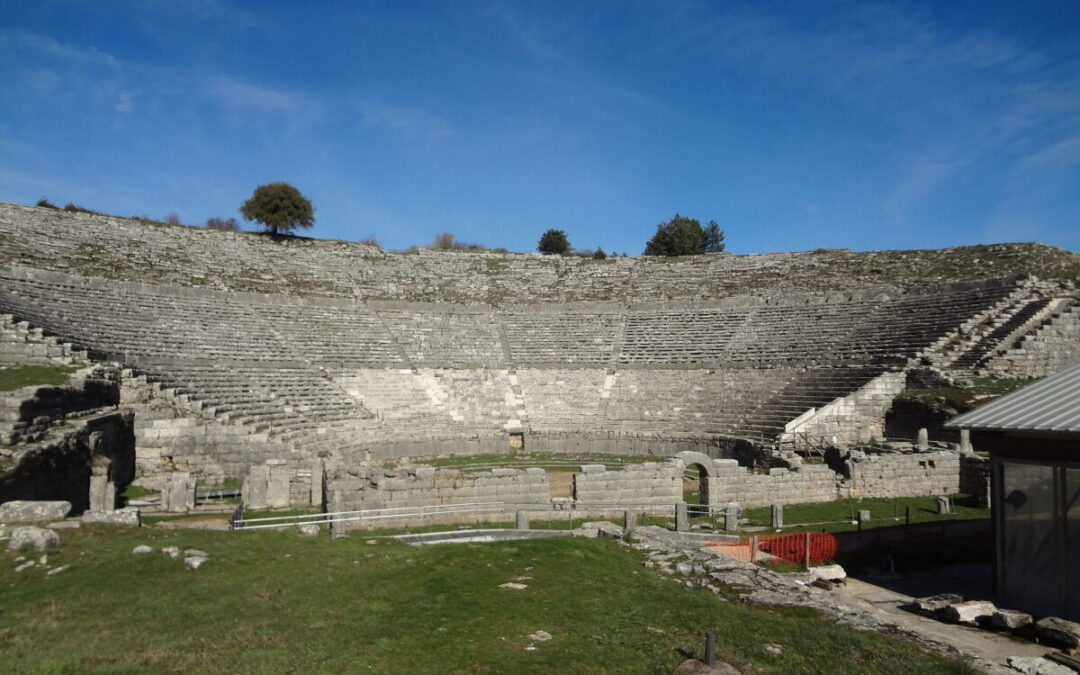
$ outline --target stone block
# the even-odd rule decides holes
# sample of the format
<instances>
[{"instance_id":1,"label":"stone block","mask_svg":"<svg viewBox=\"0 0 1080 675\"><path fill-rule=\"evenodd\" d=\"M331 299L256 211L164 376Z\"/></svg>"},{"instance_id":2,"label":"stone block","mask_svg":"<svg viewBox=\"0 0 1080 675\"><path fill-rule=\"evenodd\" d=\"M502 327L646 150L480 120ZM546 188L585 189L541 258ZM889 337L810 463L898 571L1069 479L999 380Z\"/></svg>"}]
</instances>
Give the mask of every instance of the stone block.
<instances>
[{"instance_id":1,"label":"stone block","mask_svg":"<svg viewBox=\"0 0 1080 675\"><path fill-rule=\"evenodd\" d=\"M35 501L15 500L0 504L0 522L35 522L57 520L63 519L70 513L72 506L70 502L64 501Z\"/></svg>"},{"instance_id":2,"label":"stone block","mask_svg":"<svg viewBox=\"0 0 1080 675\"><path fill-rule=\"evenodd\" d=\"M1014 630L1024 627L1032 623L1033 618L1030 614L1016 610L1002 609L998 609L991 615L991 624L999 628Z\"/></svg>"},{"instance_id":3,"label":"stone block","mask_svg":"<svg viewBox=\"0 0 1080 675\"><path fill-rule=\"evenodd\" d=\"M815 579L819 579L827 581L841 581L847 578L846 572L840 564L815 566L809 568L809 572Z\"/></svg>"},{"instance_id":4,"label":"stone block","mask_svg":"<svg viewBox=\"0 0 1080 675\"><path fill-rule=\"evenodd\" d=\"M27 548L31 548L38 552L45 552L59 548L60 544L60 537L54 530L30 526L12 528L9 535L8 550L18 551Z\"/></svg>"},{"instance_id":5,"label":"stone block","mask_svg":"<svg viewBox=\"0 0 1080 675\"><path fill-rule=\"evenodd\" d=\"M289 484L291 475L291 471L287 466L280 464L273 464L268 466L269 472L266 491L266 503L269 508L281 508L289 506L290 502L289 497Z\"/></svg>"},{"instance_id":6,"label":"stone block","mask_svg":"<svg viewBox=\"0 0 1080 675\"><path fill-rule=\"evenodd\" d=\"M974 625L981 621L989 620L997 610L993 603L985 601L968 601L948 605L937 612L939 616L946 621Z\"/></svg>"},{"instance_id":7,"label":"stone block","mask_svg":"<svg viewBox=\"0 0 1080 675\"><path fill-rule=\"evenodd\" d=\"M127 508L112 510L89 510L83 513L81 517L82 522L87 523L103 523L134 527L141 527L141 514L139 509L135 507L127 507Z\"/></svg>"},{"instance_id":8,"label":"stone block","mask_svg":"<svg viewBox=\"0 0 1080 675\"><path fill-rule=\"evenodd\" d=\"M1047 617L1034 624L1037 635L1042 639L1058 644L1070 649L1080 647L1080 623L1069 621L1056 617Z\"/></svg>"},{"instance_id":9,"label":"stone block","mask_svg":"<svg viewBox=\"0 0 1080 675\"><path fill-rule=\"evenodd\" d=\"M245 507L255 509L265 509L267 505L267 485L269 477L269 467L262 465L255 465L250 467L247 477L242 485L242 497ZM333 480L330 484L330 489L337 490L348 490L347 484L360 481Z\"/></svg>"},{"instance_id":10,"label":"stone block","mask_svg":"<svg viewBox=\"0 0 1080 675\"><path fill-rule=\"evenodd\" d=\"M917 599L912 603L915 609L923 612L934 613L947 607L953 604L959 603L964 601L962 595L952 594L940 594Z\"/></svg>"}]
</instances>

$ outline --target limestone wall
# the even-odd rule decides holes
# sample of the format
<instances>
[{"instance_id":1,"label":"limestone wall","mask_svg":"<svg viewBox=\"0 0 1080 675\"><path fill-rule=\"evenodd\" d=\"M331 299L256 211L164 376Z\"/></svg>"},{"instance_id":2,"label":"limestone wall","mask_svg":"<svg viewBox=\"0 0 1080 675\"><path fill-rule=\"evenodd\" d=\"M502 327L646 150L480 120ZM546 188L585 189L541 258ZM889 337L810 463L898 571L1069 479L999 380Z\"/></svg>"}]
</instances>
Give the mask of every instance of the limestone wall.
<instances>
[{"instance_id":1,"label":"limestone wall","mask_svg":"<svg viewBox=\"0 0 1080 675\"><path fill-rule=\"evenodd\" d=\"M885 417L895 398L906 386L905 374L901 372L890 372L882 374L846 396L837 399L820 408L811 409L785 426L785 431L780 439L791 441L796 447L811 444L815 441L824 440L832 444L850 445L884 439L885 433Z\"/></svg>"},{"instance_id":2,"label":"limestone wall","mask_svg":"<svg viewBox=\"0 0 1080 675\"><path fill-rule=\"evenodd\" d=\"M72 374L64 385L29 386L10 392L0 393L0 445L11 445L39 440L45 436L53 426L63 423L66 418L87 411L114 406L119 403L119 371L113 368L98 366L89 366Z\"/></svg>"},{"instance_id":3,"label":"limestone wall","mask_svg":"<svg viewBox=\"0 0 1080 675\"><path fill-rule=\"evenodd\" d=\"M894 452L872 453L853 450L847 459L843 470L851 478L850 496L854 498L929 496L954 494L961 491L961 458L958 452L946 450L919 452Z\"/></svg>"},{"instance_id":4,"label":"limestone wall","mask_svg":"<svg viewBox=\"0 0 1080 675\"><path fill-rule=\"evenodd\" d=\"M807 464L789 469L776 467L761 473L755 473L740 465L734 460L716 460L715 465L715 474L710 476L709 501L714 506L735 502L744 508L754 508L763 506L834 501L842 496L839 478L828 466L817 464Z\"/></svg>"},{"instance_id":5,"label":"limestone wall","mask_svg":"<svg viewBox=\"0 0 1080 675\"><path fill-rule=\"evenodd\" d=\"M639 505L658 504L669 506L683 500L682 483L682 463L668 461L659 463L628 464L617 470L610 470L600 464L582 466L581 471L573 475L573 497L576 503L585 505L610 503Z\"/></svg>"},{"instance_id":6,"label":"limestone wall","mask_svg":"<svg viewBox=\"0 0 1080 675\"><path fill-rule=\"evenodd\" d=\"M422 466L393 470L360 465L327 467L324 479L324 497L328 513L372 509L400 509L404 512L415 508L474 503L502 502L506 504L547 505L551 500L548 476L542 469L495 469L483 472L471 472ZM405 524L423 524L447 522L506 520L506 513L477 514L389 518L371 521L341 523L343 529L401 526Z\"/></svg>"}]
</instances>

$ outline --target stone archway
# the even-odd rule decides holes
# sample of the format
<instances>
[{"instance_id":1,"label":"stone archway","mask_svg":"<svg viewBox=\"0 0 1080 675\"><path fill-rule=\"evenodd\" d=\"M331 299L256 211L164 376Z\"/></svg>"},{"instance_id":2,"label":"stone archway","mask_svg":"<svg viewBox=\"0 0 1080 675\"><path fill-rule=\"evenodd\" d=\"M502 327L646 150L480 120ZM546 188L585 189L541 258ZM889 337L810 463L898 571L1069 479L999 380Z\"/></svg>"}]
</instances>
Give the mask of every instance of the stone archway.
<instances>
[{"instance_id":1,"label":"stone archway","mask_svg":"<svg viewBox=\"0 0 1080 675\"><path fill-rule=\"evenodd\" d=\"M682 462L685 468L697 467L697 490L698 496L697 505L707 507L697 512L708 512L708 507L713 504L713 486L716 473L716 468L711 458L702 453L690 451L684 451L676 454L674 458ZM692 503L689 511L695 512Z\"/></svg>"}]
</instances>

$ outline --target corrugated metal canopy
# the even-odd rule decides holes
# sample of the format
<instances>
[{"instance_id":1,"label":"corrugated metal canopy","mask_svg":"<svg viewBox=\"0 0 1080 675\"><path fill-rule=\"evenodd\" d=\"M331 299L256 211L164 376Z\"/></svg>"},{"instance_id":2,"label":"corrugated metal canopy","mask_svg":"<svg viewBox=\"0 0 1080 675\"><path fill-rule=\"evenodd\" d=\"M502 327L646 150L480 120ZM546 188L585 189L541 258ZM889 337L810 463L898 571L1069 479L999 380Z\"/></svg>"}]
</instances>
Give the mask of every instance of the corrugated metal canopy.
<instances>
[{"instance_id":1,"label":"corrugated metal canopy","mask_svg":"<svg viewBox=\"0 0 1080 675\"><path fill-rule=\"evenodd\" d=\"M1052 376L1002 397L983 406L958 416L946 423L945 427L996 430L1014 430L1080 433L1080 365L1076 365Z\"/></svg>"}]
</instances>

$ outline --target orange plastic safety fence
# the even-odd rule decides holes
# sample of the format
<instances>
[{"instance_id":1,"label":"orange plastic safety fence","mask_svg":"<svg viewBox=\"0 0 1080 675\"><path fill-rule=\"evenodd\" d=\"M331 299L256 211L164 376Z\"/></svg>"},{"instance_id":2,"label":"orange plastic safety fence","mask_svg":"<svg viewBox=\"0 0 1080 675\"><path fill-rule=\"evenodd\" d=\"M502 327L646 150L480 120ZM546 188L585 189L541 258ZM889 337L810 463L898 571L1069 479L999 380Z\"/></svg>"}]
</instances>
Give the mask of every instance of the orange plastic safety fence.
<instances>
[{"instance_id":1,"label":"orange plastic safety fence","mask_svg":"<svg viewBox=\"0 0 1080 675\"><path fill-rule=\"evenodd\" d=\"M781 535L765 535L728 542L708 542L705 546L739 559L750 561L760 560L761 556L754 555L753 547L756 540L757 551L798 564L807 562L811 564L830 562L835 558L838 548L837 538L830 533L800 533ZM809 558L807 558L807 544L809 544Z\"/></svg>"}]
</instances>

